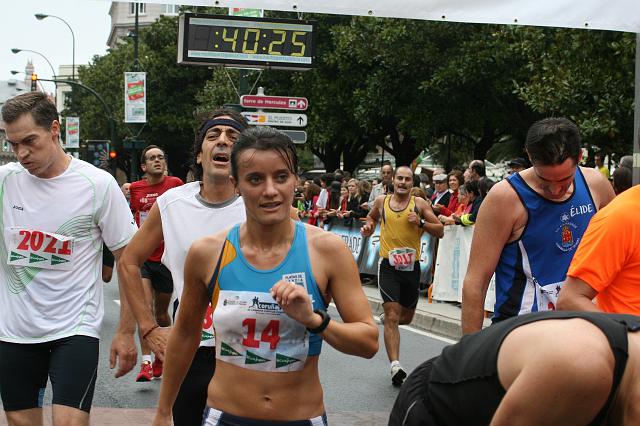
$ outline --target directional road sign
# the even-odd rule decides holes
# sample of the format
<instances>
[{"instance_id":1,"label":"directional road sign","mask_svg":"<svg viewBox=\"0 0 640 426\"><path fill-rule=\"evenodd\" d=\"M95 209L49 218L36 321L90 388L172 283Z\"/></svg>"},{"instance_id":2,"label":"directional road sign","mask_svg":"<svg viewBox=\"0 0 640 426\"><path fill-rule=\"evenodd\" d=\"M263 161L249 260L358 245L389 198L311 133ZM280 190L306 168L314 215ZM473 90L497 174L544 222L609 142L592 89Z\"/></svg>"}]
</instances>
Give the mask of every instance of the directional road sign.
<instances>
[{"instance_id":1,"label":"directional road sign","mask_svg":"<svg viewBox=\"0 0 640 426\"><path fill-rule=\"evenodd\" d=\"M307 135L306 131L292 130L281 130L281 133L282 132L289 136L292 140L294 144L304 144L307 140Z\"/></svg>"},{"instance_id":2,"label":"directional road sign","mask_svg":"<svg viewBox=\"0 0 640 426\"><path fill-rule=\"evenodd\" d=\"M241 114L246 118L250 125L265 125L274 126L297 127L305 127L307 124L307 114L287 113L272 113L250 112L242 112Z\"/></svg>"},{"instance_id":3,"label":"directional road sign","mask_svg":"<svg viewBox=\"0 0 640 426\"><path fill-rule=\"evenodd\" d=\"M243 95L241 98L241 104L243 107L260 109L281 109L303 111L307 109L308 105L308 100L303 97L270 96L248 95Z\"/></svg>"}]
</instances>

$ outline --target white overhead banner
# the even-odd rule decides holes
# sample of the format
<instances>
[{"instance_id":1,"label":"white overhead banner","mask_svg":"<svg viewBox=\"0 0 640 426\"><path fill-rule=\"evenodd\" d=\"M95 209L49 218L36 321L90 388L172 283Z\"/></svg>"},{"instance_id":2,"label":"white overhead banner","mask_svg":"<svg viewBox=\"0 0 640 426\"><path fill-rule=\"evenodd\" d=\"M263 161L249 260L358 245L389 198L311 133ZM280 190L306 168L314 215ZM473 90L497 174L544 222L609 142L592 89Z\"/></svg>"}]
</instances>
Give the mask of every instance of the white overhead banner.
<instances>
[{"instance_id":1,"label":"white overhead banner","mask_svg":"<svg viewBox=\"0 0 640 426\"><path fill-rule=\"evenodd\" d=\"M366 1L320 0L141 0L145 3L154 3L241 8L249 8L306 13L319 13L381 17L388 17L455 22L509 24L611 30L640 33L640 0L535 0L370 0Z\"/></svg>"}]
</instances>

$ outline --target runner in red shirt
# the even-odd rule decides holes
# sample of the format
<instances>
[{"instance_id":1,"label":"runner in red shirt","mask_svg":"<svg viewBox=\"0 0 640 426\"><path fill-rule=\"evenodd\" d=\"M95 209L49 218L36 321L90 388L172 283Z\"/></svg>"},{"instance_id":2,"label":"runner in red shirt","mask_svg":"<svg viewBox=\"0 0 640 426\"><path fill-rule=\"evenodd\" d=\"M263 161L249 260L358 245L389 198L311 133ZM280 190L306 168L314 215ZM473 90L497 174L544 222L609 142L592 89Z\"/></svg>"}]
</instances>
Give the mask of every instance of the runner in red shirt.
<instances>
[{"instance_id":1,"label":"runner in red shirt","mask_svg":"<svg viewBox=\"0 0 640 426\"><path fill-rule=\"evenodd\" d=\"M148 213L158 197L168 190L184 184L179 178L171 176L165 176L167 165L164 151L156 145L149 145L142 151L140 163L142 169L145 173L145 178L132 183L130 187L130 204L138 226L142 226ZM164 327L172 325L168 309L173 290L173 283L170 271L160 262L164 249L164 242L162 242L142 266L141 274L145 292L145 300L155 314L156 320L159 325ZM140 372L136 378L136 382L145 382L162 375L162 361L156 359L152 365L151 356L151 349L144 339L140 336L140 344L143 357Z\"/></svg>"}]
</instances>

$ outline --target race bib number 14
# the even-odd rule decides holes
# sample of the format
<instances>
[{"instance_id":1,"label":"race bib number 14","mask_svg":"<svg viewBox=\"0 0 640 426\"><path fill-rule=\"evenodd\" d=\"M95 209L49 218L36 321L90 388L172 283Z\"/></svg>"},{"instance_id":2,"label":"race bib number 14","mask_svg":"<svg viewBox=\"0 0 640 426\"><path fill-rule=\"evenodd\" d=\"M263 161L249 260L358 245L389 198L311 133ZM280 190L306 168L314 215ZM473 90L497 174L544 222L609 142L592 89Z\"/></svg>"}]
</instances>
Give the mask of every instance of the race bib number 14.
<instances>
[{"instance_id":1,"label":"race bib number 14","mask_svg":"<svg viewBox=\"0 0 640 426\"><path fill-rule=\"evenodd\" d=\"M10 228L5 231L9 237L7 264L14 266L25 266L45 269L62 270L72 270L74 265L74 238L44 231L30 229L14 228Z\"/></svg>"}]
</instances>

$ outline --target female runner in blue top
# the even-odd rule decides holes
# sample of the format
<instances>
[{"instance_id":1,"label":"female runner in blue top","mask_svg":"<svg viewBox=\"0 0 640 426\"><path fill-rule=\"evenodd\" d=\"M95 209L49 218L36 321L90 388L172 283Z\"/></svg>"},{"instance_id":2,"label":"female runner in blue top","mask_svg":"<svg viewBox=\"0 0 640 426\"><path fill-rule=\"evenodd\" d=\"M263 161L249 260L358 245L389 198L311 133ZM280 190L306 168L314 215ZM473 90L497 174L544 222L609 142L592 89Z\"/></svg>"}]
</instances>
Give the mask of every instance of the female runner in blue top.
<instances>
[{"instance_id":1,"label":"female runner in blue top","mask_svg":"<svg viewBox=\"0 0 640 426\"><path fill-rule=\"evenodd\" d=\"M200 239L192 245L185 263L185 286L181 302L181 309L167 345L164 374L155 425L170 424L172 403L199 342L201 325L208 302L212 302L214 327L216 334L216 371L208 389L208 407L204 414L204 425L327 425L318 370L318 358L323 340L343 353L371 358L378 350L378 330L373 321L368 303L362 290L357 267L350 251L338 236L290 218L290 209L297 181L297 159L295 147L287 136L272 128L256 127L244 131L233 147L231 156L232 180L246 207L246 222L221 233ZM332 298L343 322L332 321L325 311Z\"/></svg>"}]
</instances>

